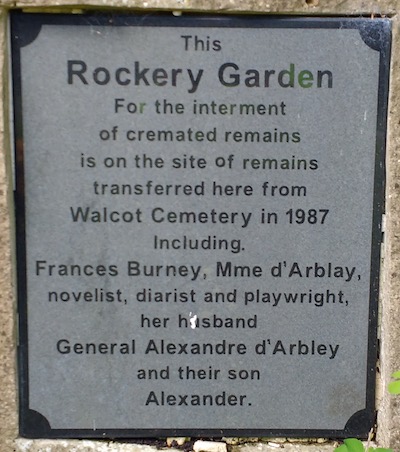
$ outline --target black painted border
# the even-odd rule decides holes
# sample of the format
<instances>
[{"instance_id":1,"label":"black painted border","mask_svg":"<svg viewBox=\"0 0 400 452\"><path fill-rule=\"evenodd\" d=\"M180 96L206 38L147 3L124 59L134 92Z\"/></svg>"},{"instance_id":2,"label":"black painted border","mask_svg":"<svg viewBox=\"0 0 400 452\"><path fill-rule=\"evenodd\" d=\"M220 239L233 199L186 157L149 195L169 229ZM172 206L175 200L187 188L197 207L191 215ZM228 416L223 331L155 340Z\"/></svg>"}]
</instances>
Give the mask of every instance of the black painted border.
<instances>
[{"instance_id":1,"label":"black painted border","mask_svg":"<svg viewBox=\"0 0 400 452\"><path fill-rule=\"evenodd\" d=\"M377 326L379 289L380 249L383 236L382 225L382 216L384 212L386 128L387 118L391 37L391 19L296 17L272 16L219 16L186 14L176 17L171 14L104 14L96 13L81 15L53 14L35 14L12 12L11 18L12 69L13 85L16 182L15 196L16 218L16 242L18 290L19 336L18 353L19 373L20 433L23 437L36 438L149 438L172 436L208 437L237 436L263 437L270 436L297 437L319 437L338 438L351 437L366 438L375 421L375 387L377 352ZM29 386L28 382L29 368L26 263L24 164L23 151L22 98L20 48L34 41L40 32L41 25L52 25L110 26L199 27L254 28L358 29L365 43L380 53L377 125L375 164L374 201L372 232L368 359L366 370L367 380L366 408L351 417L343 430L283 429L150 429L51 429L49 422L41 414L29 409Z\"/></svg>"}]
</instances>

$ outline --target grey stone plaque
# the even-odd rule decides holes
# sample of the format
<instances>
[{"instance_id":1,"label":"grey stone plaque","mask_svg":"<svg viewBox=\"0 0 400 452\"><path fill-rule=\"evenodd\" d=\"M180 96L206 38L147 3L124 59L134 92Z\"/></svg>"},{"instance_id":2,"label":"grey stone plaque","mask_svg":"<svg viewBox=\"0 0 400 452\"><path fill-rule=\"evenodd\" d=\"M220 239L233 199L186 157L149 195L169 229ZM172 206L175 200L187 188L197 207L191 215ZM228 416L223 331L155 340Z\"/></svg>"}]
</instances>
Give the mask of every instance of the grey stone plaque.
<instances>
[{"instance_id":1,"label":"grey stone plaque","mask_svg":"<svg viewBox=\"0 0 400 452\"><path fill-rule=\"evenodd\" d=\"M384 186L384 155L390 32L389 19L293 19L261 17L50 15L14 14L12 20L20 336L21 435L32 437L128 437L176 435L209 436L233 435L365 436L373 424L379 258Z\"/></svg>"}]
</instances>

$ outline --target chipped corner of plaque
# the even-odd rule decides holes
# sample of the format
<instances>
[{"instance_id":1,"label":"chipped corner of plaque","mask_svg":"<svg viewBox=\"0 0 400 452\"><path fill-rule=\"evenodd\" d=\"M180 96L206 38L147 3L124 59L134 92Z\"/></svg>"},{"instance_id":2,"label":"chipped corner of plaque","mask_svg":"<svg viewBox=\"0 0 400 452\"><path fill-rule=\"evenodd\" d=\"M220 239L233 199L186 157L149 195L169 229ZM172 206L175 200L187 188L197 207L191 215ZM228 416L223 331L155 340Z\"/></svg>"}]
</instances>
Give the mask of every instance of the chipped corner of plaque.
<instances>
[{"instance_id":1,"label":"chipped corner of plaque","mask_svg":"<svg viewBox=\"0 0 400 452\"><path fill-rule=\"evenodd\" d=\"M21 426L20 430L21 436L29 438L37 438L49 436L48 435L51 430L51 427L49 422L45 416L38 412L34 410L28 409L21 420Z\"/></svg>"},{"instance_id":2,"label":"chipped corner of plaque","mask_svg":"<svg viewBox=\"0 0 400 452\"><path fill-rule=\"evenodd\" d=\"M344 429L345 434L349 437L353 437L366 438L371 430L374 426L375 418L375 413L370 411L372 410L364 409L359 411L358 411L351 416L347 422Z\"/></svg>"},{"instance_id":3,"label":"chipped corner of plaque","mask_svg":"<svg viewBox=\"0 0 400 452\"><path fill-rule=\"evenodd\" d=\"M360 34L361 38L366 45L372 49L378 51L384 51L389 52L389 49L391 37L391 20L386 18L385 19L379 18L375 19L370 19L362 21L358 29Z\"/></svg>"},{"instance_id":4,"label":"chipped corner of plaque","mask_svg":"<svg viewBox=\"0 0 400 452\"><path fill-rule=\"evenodd\" d=\"M32 43L37 39L42 28L42 24L40 20L37 20L37 14L33 18L33 14L17 12L11 14L12 34L12 39L15 44L20 48L27 46Z\"/></svg>"}]
</instances>

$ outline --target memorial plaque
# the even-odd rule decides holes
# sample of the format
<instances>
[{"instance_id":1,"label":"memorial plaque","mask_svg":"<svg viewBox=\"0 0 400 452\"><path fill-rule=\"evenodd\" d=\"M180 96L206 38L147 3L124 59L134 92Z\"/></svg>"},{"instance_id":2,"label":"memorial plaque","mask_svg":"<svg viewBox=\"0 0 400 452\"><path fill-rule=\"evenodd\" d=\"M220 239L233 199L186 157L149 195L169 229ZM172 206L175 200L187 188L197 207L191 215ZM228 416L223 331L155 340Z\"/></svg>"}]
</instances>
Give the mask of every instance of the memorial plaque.
<instances>
[{"instance_id":1,"label":"memorial plaque","mask_svg":"<svg viewBox=\"0 0 400 452\"><path fill-rule=\"evenodd\" d=\"M389 19L230 17L154 15L36 15L12 14L12 28L18 258L21 434L30 437L155 437L169 435L212 436L366 436L374 421L374 386L377 345L378 282L384 194L384 156L390 36Z\"/></svg>"}]
</instances>

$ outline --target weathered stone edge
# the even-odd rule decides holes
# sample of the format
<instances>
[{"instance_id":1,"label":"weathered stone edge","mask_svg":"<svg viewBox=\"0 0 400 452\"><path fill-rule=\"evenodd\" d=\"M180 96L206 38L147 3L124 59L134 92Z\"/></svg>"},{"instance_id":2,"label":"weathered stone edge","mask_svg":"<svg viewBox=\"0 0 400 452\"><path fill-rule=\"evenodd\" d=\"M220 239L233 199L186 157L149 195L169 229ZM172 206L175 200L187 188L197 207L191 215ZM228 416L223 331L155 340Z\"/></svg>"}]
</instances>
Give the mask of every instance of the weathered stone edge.
<instances>
[{"instance_id":1,"label":"weathered stone edge","mask_svg":"<svg viewBox=\"0 0 400 452\"><path fill-rule=\"evenodd\" d=\"M93 8L128 8L150 10L166 10L199 11L203 12L210 11L217 13L264 13L297 14L302 15L306 14L321 15L394 15L400 8L400 0L375 1L371 0L366 1L360 0L346 0L338 2L334 0L272 0L268 1L262 0L143 0L39 0L0 0L0 5L12 8L31 8L35 9L44 8L80 8L84 9Z\"/></svg>"},{"instance_id":2,"label":"weathered stone edge","mask_svg":"<svg viewBox=\"0 0 400 452\"><path fill-rule=\"evenodd\" d=\"M12 165L10 152L9 115L8 65L7 50L7 25L8 21L7 12L2 8L0 12L0 97L3 101L0 105L0 233L0 389L0 450L10 451L15 438L18 434L17 382L16 337L16 302L14 269L16 266L14 248L15 241L13 224L14 218L12 172Z\"/></svg>"}]
</instances>

